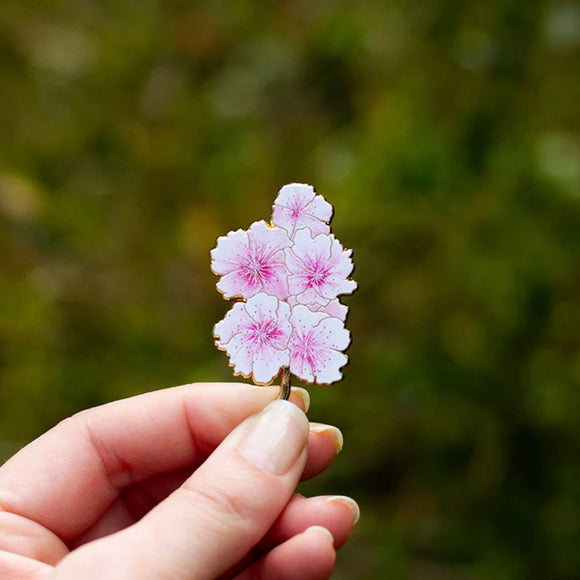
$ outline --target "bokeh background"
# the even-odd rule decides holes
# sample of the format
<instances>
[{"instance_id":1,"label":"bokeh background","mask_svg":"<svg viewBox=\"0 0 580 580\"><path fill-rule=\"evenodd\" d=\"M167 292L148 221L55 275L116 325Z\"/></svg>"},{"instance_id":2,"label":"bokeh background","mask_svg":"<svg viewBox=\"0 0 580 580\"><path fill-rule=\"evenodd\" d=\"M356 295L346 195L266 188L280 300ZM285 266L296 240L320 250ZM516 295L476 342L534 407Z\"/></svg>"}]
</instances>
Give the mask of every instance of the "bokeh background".
<instances>
[{"instance_id":1,"label":"bokeh background","mask_svg":"<svg viewBox=\"0 0 580 580\"><path fill-rule=\"evenodd\" d=\"M198 380L221 381L232 378L225 355L214 348L210 330L229 308L216 291L208 256L218 236L268 216L279 187L291 181L312 183L335 207L333 230L344 245L354 250L359 291L347 300L353 341L343 383L312 389L311 419L339 424L345 435L346 446L327 475L303 487L304 493L348 493L359 499L364 513L351 542L339 555L336 579L576 579L580 577L580 5L577 0L248 1L138 0L1 0L0 23L0 453L2 459L64 417L83 408L149 390Z\"/></svg>"}]
</instances>

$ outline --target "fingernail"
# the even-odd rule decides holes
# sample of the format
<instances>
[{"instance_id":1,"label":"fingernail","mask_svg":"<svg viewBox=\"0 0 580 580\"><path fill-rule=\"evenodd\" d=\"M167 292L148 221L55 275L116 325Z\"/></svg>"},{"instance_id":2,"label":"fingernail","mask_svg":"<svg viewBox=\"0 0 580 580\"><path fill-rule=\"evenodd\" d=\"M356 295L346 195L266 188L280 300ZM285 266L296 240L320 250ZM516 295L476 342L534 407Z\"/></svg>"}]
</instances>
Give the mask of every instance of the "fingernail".
<instances>
[{"instance_id":1,"label":"fingernail","mask_svg":"<svg viewBox=\"0 0 580 580\"><path fill-rule=\"evenodd\" d=\"M270 404L255 417L255 421L243 439L239 448L240 454L251 463L263 471L276 475L281 475L287 472L296 462L306 445L309 429L308 420L302 411L292 403L282 400L276 400Z\"/></svg>"},{"instance_id":2,"label":"fingernail","mask_svg":"<svg viewBox=\"0 0 580 580\"><path fill-rule=\"evenodd\" d=\"M299 387L292 387L291 392L291 396L295 394L301 399L304 406L304 410L305 414L309 409L310 405L310 397L309 393L306 389Z\"/></svg>"},{"instance_id":3,"label":"fingernail","mask_svg":"<svg viewBox=\"0 0 580 580\"><path fill-rule=\"evenodd\" d=\"M343 446L343 436L341 432L337 427L329 425L318 423L310 423L310 431L317 433L321 433L328 434L335 439L336 452L338 454L342 450Z\"/></svg>"},{"instance_id":4,"label":"fingernail","mask_svg":"<svg viewBox=\"0 0 580 580\"><path fill-rule=\"evenodd\" d=\"M356 501L351 498L347 496L330 496L326 498L328 502L334 502L339 503L348 507L352 511L354 520L353 525L359 521L360 517L360 510L359 506Z\"/></svg>"},{"instance_id":5,"label":"fingernail","mask_svg":"<svg viewBox=\"0 0 580 580\"><path fill-rule=\"evenodd\" d=\"M311 526L304 530L303 534L307 534L312 533L322 534L326 536L330 543L334 544L334 538L331 532L326 528L322 526L314 525L316 526Z\"/></svg>"}]
</instances>

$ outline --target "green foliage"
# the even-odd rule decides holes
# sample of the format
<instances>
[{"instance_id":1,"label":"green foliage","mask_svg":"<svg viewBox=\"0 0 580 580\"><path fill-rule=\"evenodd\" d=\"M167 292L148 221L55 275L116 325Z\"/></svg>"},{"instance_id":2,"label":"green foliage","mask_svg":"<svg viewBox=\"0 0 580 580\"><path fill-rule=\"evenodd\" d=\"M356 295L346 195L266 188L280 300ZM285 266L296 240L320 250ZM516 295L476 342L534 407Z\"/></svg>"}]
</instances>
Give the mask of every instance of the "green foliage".
<instances>
[{"instance_id":1,"label":"green foliage","mask_svg":"<svg viewBox=\"0 0 580 580\"><path fill-rule=\"evenodd\" d=\"M399 2L259 2L3 0L0 23L0 452L3 456L78 409L156 388L198 380L230 380L226 357L213 347L211 329L226 310L209 269L209 252L218 236L267 215L279 187L291 180L312 183L336 207L333 229L346 247L354 248L359 291L348 300L353 341L344 383L313 390L312 419L338 424L345 432L346 448L327 475L303 488L309 492L343 491L359 499L364 513L351 544L341 553L336 578L578 578L580 574L580 206L580 78L576 72L580 48L580 3L576 0Z\"/></svg>"}]
</instances>

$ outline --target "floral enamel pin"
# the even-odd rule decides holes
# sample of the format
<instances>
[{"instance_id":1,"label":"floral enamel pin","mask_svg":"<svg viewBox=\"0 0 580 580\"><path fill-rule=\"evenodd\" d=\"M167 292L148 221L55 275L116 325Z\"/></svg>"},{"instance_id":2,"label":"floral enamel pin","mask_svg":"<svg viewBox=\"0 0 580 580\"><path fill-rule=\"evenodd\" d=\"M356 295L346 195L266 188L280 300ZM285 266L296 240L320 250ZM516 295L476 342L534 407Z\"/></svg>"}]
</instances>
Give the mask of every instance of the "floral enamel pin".
<instances>
[{"instance_id":1,"label":"floral enamel pin","mask_svg":"<svg viewBox=\"0 0 580 580\"><path fill-rule=\"evenodd\" d=\"M330 384L342 378L341 369L349 360L343 352L350 344L350 332L344 327L348 308L340 303L338 296L352 293L358 285L349 277L353 269L351 250L345 250L329 229L333 207L309 185L293 183L283 186L274 203L271 224L258 220L246 231L240 229L218 238L216 247L211 252L211 270L220 277L217 287L225 299L237 299L230 311L214 328L215 345L227 353L235 374L250 378L257 384L268 384L281 373L282 381L280 398L289 398L291 374L308 383Z\"/></svg>"}]
</instances>

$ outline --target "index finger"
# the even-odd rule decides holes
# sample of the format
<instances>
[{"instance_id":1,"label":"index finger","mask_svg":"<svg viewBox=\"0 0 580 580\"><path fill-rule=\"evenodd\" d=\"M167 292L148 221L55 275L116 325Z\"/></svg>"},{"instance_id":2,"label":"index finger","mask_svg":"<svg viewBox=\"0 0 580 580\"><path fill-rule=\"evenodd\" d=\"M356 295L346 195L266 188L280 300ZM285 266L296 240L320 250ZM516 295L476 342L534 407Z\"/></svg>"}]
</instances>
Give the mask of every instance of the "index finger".
<instances>
[{"instance_id":1,"label":"index finger","mask_svg":"<svg viewBox=\"0 0 580 580\"><path fill-rule=\"evenodd\" d=\"M66 541L81 533L103 513L123 488L156 475L188 466L204 460L235 426L276 398L279 387L258 387L239 383L199 383L152 392L90 409L65 420L23 449L0 468L0 510L15 513L38 522ZM294 388L291 400L304 409L307 404L305 391Z\"/></svg>"}]
</instances>

